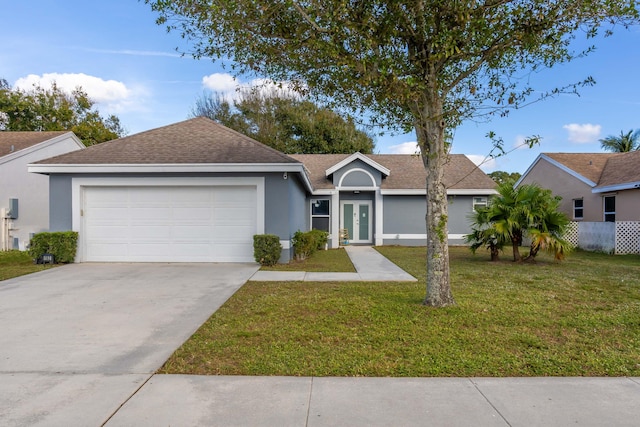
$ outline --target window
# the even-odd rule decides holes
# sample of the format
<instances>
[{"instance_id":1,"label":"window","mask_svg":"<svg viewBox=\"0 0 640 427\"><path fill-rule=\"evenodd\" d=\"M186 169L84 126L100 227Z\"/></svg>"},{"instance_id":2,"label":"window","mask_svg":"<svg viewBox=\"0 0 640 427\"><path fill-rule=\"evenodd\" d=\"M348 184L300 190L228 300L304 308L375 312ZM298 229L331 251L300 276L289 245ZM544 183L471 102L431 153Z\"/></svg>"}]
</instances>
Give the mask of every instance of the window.
<instances>
[{"instance_id":1,"label":"window","mask_svg":"<svg viewBox=\"0 0 640 427\"><path fill-rule=\"evenodd\" d=\"M573 202L573 218L576 219L583 219L584 211L584 203L583 199L574 199Z\"/></svg>"},{"instance_id":2,"label":"window","mask_svg":"<svg viewBox=\"0 0 640 427\"><path fill-rule=\"evenodd\" d=\"M330 211L329 200L311 200L311 228L320 230L330 232Z\"/></svg>"},{"instance_id":3,"label":"window","mask_svg":"<svg viewBox=\"0 0 640 427\"><path fill-rule=\"evenodd\" d=\"M615 205L615 196L606 196L602 199L604 199L604 221L609 222L615 222L615 216L616 212Z\"/></svg>"},{"instance_id":4,"label":"window","mask_svg":"<svg viewBox=\"0 0 640 427\"><path fill-rule=\"evenodd\" d=\"M475 211L480 208L486 207L487 205L487 197L473 197L473 210Z\"/></svg>"}]
</instances>

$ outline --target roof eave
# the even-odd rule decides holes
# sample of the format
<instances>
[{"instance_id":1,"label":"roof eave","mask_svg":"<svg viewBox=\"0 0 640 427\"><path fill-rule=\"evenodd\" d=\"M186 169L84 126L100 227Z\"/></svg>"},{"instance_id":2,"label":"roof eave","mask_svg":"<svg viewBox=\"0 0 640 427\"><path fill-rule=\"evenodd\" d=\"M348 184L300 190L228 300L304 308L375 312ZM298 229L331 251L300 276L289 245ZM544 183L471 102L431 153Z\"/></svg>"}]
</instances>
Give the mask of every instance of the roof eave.
<instances>
[{"instance_id":1,"label":"roof eave","mask_svg":"<svg viewBox=\"0 0 640 427\"><path fill-rule=\"evenodd\" d=\"M631 182L627 183L610 185L599 187L592 189L592 193L604 193L625 190L640 189L640 181Z\"/></svg>"},{"instance_id":2,"label":"roof eave","mask_svg":"<svg viewBox=\"0 0 640 427\"><path fill-rule=\"evenodd\" d=\"M358 159L362 161L375 169L376 169L386 176L390 176L390 170L376 162L360 152L356 152L336 164L325 171L325 176L329 176L350 163Z\"/></svg>"}]
</instances>

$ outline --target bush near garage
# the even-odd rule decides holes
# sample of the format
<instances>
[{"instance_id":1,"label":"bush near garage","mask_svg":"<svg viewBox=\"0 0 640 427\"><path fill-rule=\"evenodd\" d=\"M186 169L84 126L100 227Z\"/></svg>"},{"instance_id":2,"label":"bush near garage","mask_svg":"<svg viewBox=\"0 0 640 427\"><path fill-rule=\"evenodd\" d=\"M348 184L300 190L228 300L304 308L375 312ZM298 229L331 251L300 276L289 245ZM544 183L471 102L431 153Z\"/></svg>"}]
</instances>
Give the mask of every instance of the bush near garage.
<instances>
[{"instance_id":1,"label":"bush near garage","mask_svg":"<svg viewBox=\"0 0 640 427\"><path fill-rule=\"evenodd\" d=\"M43 254L49 254L53 255L56 263L70 263L74 262L77 249L78 233L73 231L67 231L65 232L44 232L35 234L31 240L30 244L29 255L37 262L42 259Z\"/></svg>"},{"instance_id":2,"label":"bush near garage","mask_svg":"<svg viewBox=\"0 0 640 427\"><path fill-rule=\"evenodd\" d=\"M282 247L278 236L270 234L265 234L261 235L253 235L254 245L254 257L255 261L264 266L271 266L277 263L281 255Z\"/></svg>"}]
</instances>

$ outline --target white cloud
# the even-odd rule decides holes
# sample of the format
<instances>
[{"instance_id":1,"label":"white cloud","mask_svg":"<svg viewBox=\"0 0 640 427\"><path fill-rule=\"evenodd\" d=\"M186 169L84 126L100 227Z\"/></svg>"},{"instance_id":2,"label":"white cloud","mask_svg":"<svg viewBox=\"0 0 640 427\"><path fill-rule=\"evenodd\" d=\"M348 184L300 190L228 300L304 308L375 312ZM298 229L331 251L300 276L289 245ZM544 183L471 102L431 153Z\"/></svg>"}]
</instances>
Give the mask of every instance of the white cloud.
<instances>
[{"instance_id":1,"label":"white cloud","mask_svg":"<svg viewBox=\"0 0 640 427\"><path fill-rule=\"evenodd\" d=\"M466 156L475 164L480 167L483 171L487 172L492 170L497 167L497 163L495 158L488 158L486 155L468 154Z\"/></svg>"},{"instance_id":2,"label":"white cloud","mask_svg":"<svg viewBox=\"0 0 640 427\"><path fill-rule=\"evenodd\" d=\"M419 149L416 141L412 142L407 142L395 145L389 146L387 149L388 154L415 154L419 153Z\"/></svg>"},{"instance_id":3,"label":"white cloud","mask_svg":"<svg viewBox=\"0 0 640 427\"><path fill-rule=\"evenodd\" d=\"M114 80L105 80L98 77L87 75L83 73L46 73L41 76L32 74L17 80L14 86L19 89L26 90L31 90L34 85L49 89L54 81L59 88L66 92L71 92L80 86L94 102L104 104L112 104L127 100L131 96L131 92L124 83Z\"/></svg>"},{"instance_id":4,"label":"white cloud","mask_svg":"<svg viewBox=\"0 0 640 427\"><path fill-rule=\"evenodd\" d=\"M144 99L148 95L146 88L139 86L134 88L128 87L125 83L114 80L107 80L82 73L46 73L41 76L33 74L20 78L14 83L14 88L28 91L37 86L49 89L54 81L62 91L69 93L79 87L96 103L102 114L119 114L124 112L140 110Z\"/></svg>"},{"instance_id":5,"label":"white cloud","mask_svg":"<svg viewBox=\"0 0 640 427\"><path fill-rule=\"evenodd\" d=\"M228 94L232 99L235 94L238 84L235 78L229 74L223 73L216 73L209 75L202 78L202 83L205 88L215 92L219 93L225 97L225 99Z\"/></svg>"},{"instance_id":6,"label":"white cloud","mask_svg":"<svg viewBox=\"0 0 640 427\"><path fill-rule=\"evenodd\" d=\"M592 143L597 141L600 135L601 131L601 125L585 124L579 124L571 123L573 124L564 125L563 128L567 130L569 134L567 139L571 142L578 143Z\"/></svg>"}]
</instances>

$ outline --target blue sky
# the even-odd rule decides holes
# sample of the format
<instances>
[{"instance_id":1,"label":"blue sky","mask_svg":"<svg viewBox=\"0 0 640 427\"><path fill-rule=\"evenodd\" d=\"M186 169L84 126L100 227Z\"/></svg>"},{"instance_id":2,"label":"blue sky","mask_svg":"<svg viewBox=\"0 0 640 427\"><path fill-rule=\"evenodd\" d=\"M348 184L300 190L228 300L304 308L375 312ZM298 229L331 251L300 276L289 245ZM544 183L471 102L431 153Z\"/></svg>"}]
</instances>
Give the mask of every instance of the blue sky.
<instances>
[{"instance_id":1,"label":"blue sky","mask_svg":"<svg viewBox=\"0 0 640 427\"><path fill-rule=\"evenodd\" d=\"M45 84L53 78L61 87L71 89L80 84L96 102L101 114L116 114L130 134L185 120L196 100L208 89L233 92L234 82L220 64L207 60L196 60L176 54L175 47L186 47L177 33L168 33L155 24L155 16L148 5L136 0L83 1L73 0L0 0L3 22L0 28L0 78L5 78L13 87L28 87L33 83ZM503 139L506 150L512 150L525 136L538 135L542 137L541 144L532 149L518 149L483 166L484 171L501 170L523 173L540 152L601 152L598 139L640 127L640 28L625 30L620 28L613 36L599 41L597 50L588 57L529 77L542 89L548 89L593 76L598 84L581 90L581 96L564 95L512 112L505 118L497 118L488 123L467 123L456 130L452 152L470 155L476 161L489 153L491 145L485 135L491 130ZM410 134L377 136L376 151L383 153L412 151L415 137Z\"/></svg>"}]
</instances>

